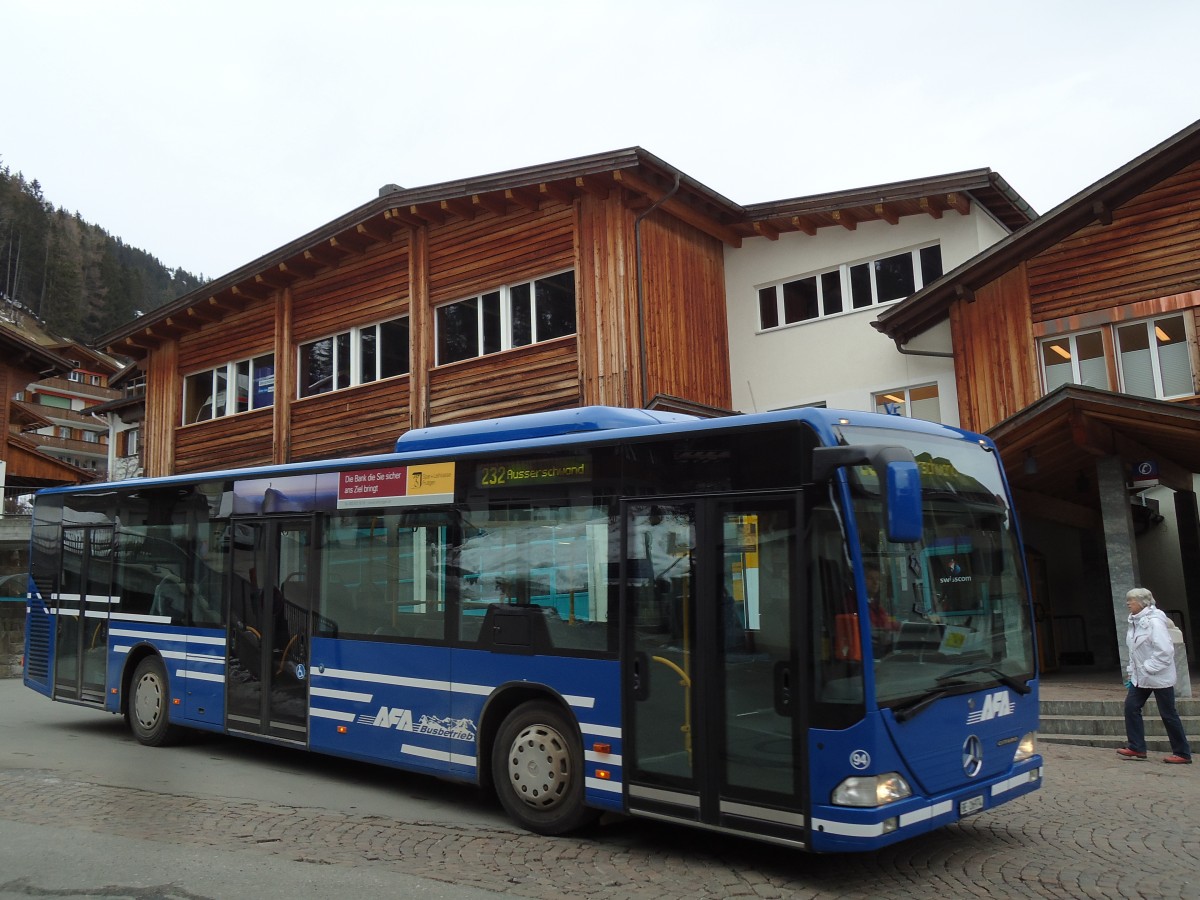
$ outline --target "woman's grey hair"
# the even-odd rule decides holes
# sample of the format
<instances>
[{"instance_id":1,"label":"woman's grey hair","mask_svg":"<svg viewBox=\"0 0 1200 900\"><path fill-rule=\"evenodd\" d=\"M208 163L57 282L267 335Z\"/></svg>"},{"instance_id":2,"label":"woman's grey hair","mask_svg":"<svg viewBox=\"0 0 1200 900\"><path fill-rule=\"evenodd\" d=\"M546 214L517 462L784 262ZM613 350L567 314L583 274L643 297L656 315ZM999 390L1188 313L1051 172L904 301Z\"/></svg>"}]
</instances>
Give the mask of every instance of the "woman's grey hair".
<instances>
[{"instance_id":1,"label":"woman's grey hair","mask_svg":"<svg viewBox=\"0 0 1200 900\"><path fill-rule=\"evenodd\" d=\"M1143 588L1135 588L1127 592L1126 599L1138 602L1143 608L1148 607L1155 607L1156 603L1153 595L1150 590Z\"/></svg>"}]
</instances>

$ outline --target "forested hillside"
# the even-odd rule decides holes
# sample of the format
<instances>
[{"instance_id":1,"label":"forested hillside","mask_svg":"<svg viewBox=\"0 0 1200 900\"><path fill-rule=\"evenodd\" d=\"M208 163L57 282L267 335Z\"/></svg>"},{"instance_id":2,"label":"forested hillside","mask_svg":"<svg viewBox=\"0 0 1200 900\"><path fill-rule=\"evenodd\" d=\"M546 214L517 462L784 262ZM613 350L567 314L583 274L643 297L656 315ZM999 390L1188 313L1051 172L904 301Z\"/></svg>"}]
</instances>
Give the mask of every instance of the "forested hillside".
<instances>
[{"instance_id":1,"label":"forested hillside","mask_svg":"<svg viewBox=\"0 0 1200 900\"><path fill-rule=\"evenodd\" d=\"M7 165L0 165L0 297L22 305L43 321L47 330L87 343L134 318L202 285L204 280L181 269L169 270L151 253L126 245L118 238L47 200L37 179L27 181L21 172L12 173Z\"/></svg>"}]
</instances>

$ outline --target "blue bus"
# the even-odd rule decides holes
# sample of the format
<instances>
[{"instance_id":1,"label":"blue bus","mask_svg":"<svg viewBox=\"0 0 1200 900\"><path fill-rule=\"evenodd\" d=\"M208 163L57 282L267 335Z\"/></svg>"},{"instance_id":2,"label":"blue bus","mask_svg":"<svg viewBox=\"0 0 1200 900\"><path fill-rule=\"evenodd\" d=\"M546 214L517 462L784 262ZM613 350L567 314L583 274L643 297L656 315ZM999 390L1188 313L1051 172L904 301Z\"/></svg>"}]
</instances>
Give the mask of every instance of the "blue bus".
<instances>
[{"instance_id":1,"label":"blue bus","mask_svg":"<svg viewBox=\"0 0 1200 900\"><path fill-rule=\"evenodd\" d=\"M869 850L929 831L1033 791L1041 785L1034 635L1020 537L996 448L985 438L917 419L812 408L710 419L643 410L588 407L408 431L392 454L46 490L37 494L33 522L24 683L52 699L121 713L143 745L168 745L186 728L213 731L482 785L495 792L512 820L539 834L579 830L606 811L696 826L818 852Z\"/></svg>"}]
</instances>

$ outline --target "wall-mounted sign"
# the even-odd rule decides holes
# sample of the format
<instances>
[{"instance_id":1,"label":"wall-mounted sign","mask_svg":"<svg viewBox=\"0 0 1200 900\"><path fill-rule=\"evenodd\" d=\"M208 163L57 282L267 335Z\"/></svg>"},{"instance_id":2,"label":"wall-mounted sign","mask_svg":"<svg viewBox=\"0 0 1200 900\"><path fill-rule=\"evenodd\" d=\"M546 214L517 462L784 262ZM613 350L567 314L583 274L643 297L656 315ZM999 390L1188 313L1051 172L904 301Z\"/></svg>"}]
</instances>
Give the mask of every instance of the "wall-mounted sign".
<instances>
[{"instance_id":1,"label":"wall-mounted sign","mask_svg":"<svg viewBox=\"0 0 1200 900\"><path fill-rule=\"evenodd\" d=\"M455 464L451 462L350 470L338 473L339 478L337 508L417 505L451 503L454 497Z\"/></svg>"},{"instance_id":2,"label":"wall-mounted sign","mask_svg":"<svg viewBox=\"0 0 1200 900\"><path fill-rule=\"evenodd\" d=\"M1159 468L1157 462L1152 460L1135 461L1131 467L1131 483L1133 487L1142 489L1159 485Z\"/></svg>"}]
</instances>

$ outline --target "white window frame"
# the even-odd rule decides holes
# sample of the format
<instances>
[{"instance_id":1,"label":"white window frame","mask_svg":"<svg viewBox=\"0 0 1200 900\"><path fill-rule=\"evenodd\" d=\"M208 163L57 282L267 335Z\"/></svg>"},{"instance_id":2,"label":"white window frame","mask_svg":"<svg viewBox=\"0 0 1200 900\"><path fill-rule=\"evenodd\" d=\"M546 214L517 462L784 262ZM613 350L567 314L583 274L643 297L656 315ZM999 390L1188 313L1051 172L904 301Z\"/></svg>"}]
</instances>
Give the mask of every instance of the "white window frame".
<instances>
[{"instance_id":1,"label":"white window frame","mask_svg":"<svg viewBox=\"0 0 1200 900\"><path fill-rule=\"evenodd\" d=\"M184 376L183 381L182 424L186 425L269 408L274 405L274 389L271 394L271 402L255 406L254 373L254 361L274 356L273 350L251 356L238 359L207 369L197 371ZM209 394L206 403L196 408L190 417L188 407L188 388L191 383L207 374L209 378ZM238 411L236 400L238 368L245 363L248 368L247 409ZM219 392L218 372L225 375L224 407L220 414L216 414L216 403ZM273 363L273 379L278 368L277 364ZM209 416L201 415L205 409L209 409ZM230 384L233 389L231 398Z\"/></svg>"},{"instance_id":2,"label":"white window frame","mask_svg":"<svg viewBox=\"0 0 1200 900\"><path fill-rule=\"evenodd\" d=\"M900 302L904 297L880 302L875 263L887 259L907 253L912 256L914 281L914 293L926 287L920 253L935 246L941 251L941 241L932 241L907 249L903 248L876 255L868 259L854 261L776 280L755 286L757 333L768 333L813 322L866 311L880 306ZM814 278L817 289L817 316L790 322L786 321L783 288L785 284L804 280ZM858 307L853 306L851 270L861 265L866 265L869 273L871 294L871 305ZM832 313L825 313L825 290L822 276L838 272L842 302L842 310ZM764 328L761 312L762 291L773 290L775 296L777 324Z\"/></svg>"},{"instance_id":3,"label":"white window frame","mask_svg":"<svg viewBox=\"0 0 1200 900\"><path fill-rule=\"evenodd\" d=\"M1114 371L1117 382L1116 390L1128 393L1122 358L1120 330L1135 326L1143 326L1147 331L1155 399L1174 399L1195 396L1195 363L1193 350L1194 336L1192 317L1182 312L1172 312L1130 321L1115 321L1099 327L1041 338L1037 342L1036 346L1043 393L1049 392L1043 348L1048 344L1068 340L1071 356L1071 384L1081 385L1077 339L1085 335L1099 333L1103 341L1107 388L1112 389L1111 378ZM1158 340L1154 330L1162 321L1179 318L1184 326L1184 343L1188 351L1188 366L1193 384L1192 392L1166 395L1164 391Z\"/></svg>"},{"instance_id":4,"label":"white window frame","mask_svg":"<svg viewBox=\"0 0 1200 900\"><path fill-rule=\"evenodd\" d=\"M1117 364L1118 378L1123 392L1127 393L1120 338L1120 330L1139 325L1144 326L1147 330L1148 346L1155 392L1154 399L1175 399L1196 396L1194 357L1191 349L1193 344L1192 316L1180 312L1156 316L1132 322L1119 322L1113 324L1112 349ZM1167 394L1164 390L1161 366L1160 346L1156 334L1160 323L1169 319L1180 319L1184 327L1184 344L1188 352L1188 370L1192 385L1192 392Z\"/></svg>"},{"instance_id":5,"label":"white window frame","mask_svg":"<svg viewBox=\"0 0 1200 900\"><path fill-rule=\"evenodd\" d=\"M537 282L570 273L576 294L578 290L574 268L570 267L541 275L534 278L483 290L474 295L439 304L434 309L433 319L435 327L434 341L435 353L435 365L448 365L514 349L512 329L513 311L512 290L525 286L529 288L528 296L531 339L528 344L516 345L524 347L567 336L566 334L543 338L538 335L538 320L536 312ZM452 361L442 361L438 355L441 344L440 337L440 311L448 307L476 300L477 334L475 355ZM485 319L483 297L499 293L500 347L494 351L484 351L484 325ZM569 334L578 335L578 309L576 303L574 328Z\"/></svg>"},{"instance_id":6,"label":"white window frame","mask_svg":"<svg viewBox=\"0 0 1200 900\"><path fill-rule=\"evenodd\" d=\"M929 388L933 388L936 394L938 403L938 420L924 420L942 422L940 383L934 381L900 387L884 389L872 392L872 411L879 411L880 406L897 405L897 413L906 417L912 417L912 392ZM889 404L880 404L879 399L888 400Z\"/></svg>"},{"instance_id":7,"label":"white window frame","mask_svg":"<svg viewBox=\"0 0 1200 900\"><path fill-rule=\"evenodd\" d=\"M1107 367L1111 359L1111 351L1108 340L1104 333L1105 328L1091 328L1064 335L1060 334L1040 339L1037 344L1038 352L1038 361L1041 372L1043 393L1048 392L1048 382L1044 348L1049 345L1068 340L1070 357L1071 379L1069 383L1075 385L1082 385L1083 383L1079 367L1080 354L1078 348L1077 338L1092 334L1100 334L1104 350L1104 359L1106 366L1106 390L1112 386L1108 382Z\"/></svg>"},{"instance_id":8,"label":"white window frame","mask_svg":"<svg viewBox=\"0 0 1200 900\"><path fill-rule=\"evenodd\" d=\"M403 372L386 376L381 376L382 352L382 327L389 324L408 321L410 317L406 314L363 325L351 327L296 345L296 399L304 399L392 378L407 377L411 372L411 330L408 334L408 342L404 348L405 363ZM303 380L305 376L304 359L305 348L314 346L324 341L331 341L332 386L326 390L304 393ZM362 378L362 336L372 331L376 334L375 375L370 378ZM346 335L349 347L348 380L346 384L338 383L341 357L338 338Z\"/></svg>"}]
</instances>

